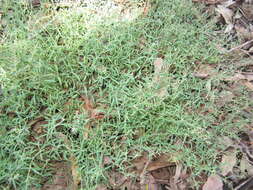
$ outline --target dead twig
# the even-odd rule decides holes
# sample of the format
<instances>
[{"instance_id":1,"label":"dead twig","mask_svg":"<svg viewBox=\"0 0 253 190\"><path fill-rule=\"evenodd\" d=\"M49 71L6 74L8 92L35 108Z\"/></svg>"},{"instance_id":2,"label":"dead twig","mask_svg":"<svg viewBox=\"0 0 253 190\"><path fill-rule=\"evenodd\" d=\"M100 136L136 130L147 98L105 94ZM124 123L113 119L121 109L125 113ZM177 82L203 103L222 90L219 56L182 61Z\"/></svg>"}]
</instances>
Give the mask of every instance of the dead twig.
<instances>
[{"instance_id":1,"label":"dead twig","mask_svg":"<svg viewBox=\"0 0 253 190\"><path fill-rule=\"evenodd\" d=\"M147 168L151 161L151 159L149 159L146 163L140 176L140 184L143 185L145 184L146 180Z\"/></svg>"},{"instance_id":2,"label":"dead twig","mask_svg":"<svg viewBox=\"0 0 253 190\"><path fill-rule=\"evenodd\" d=\"M227 51L227 53L230 53L234 51L242 48L245 47L245 46L251 44L249 43L253 43L253 39L251 40L250 40L240 45L230 49L230 50Z\"/></svg>"},{"instance_id":3,"label":"dead twig","mask_svg":"<svg viewBox=\"0 0 253 190\"><path fill-rule=\"evenodd\" d=\"M251 177L245 181L237 186L236 188L235 186L235 190L245 190L249 189L253 187L253 177Z\"/></svg>"}]
</instances>

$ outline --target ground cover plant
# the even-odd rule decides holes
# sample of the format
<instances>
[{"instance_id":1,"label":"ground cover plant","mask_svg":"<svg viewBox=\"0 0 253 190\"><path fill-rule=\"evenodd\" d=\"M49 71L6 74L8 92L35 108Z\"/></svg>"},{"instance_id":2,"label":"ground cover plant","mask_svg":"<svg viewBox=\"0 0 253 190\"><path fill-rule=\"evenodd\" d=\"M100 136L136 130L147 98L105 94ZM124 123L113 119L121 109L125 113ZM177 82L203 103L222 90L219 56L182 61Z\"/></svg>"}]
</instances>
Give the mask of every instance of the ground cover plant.
<instances>
[{"instance_id":1,"label":"ground cover plant","mask_svg":"<svg viewBox=\"0 0 253 190\"><path fill-rule=\"evenodd\" d=\"M203 8L187 0L155 1L91 1L77 2L67 1L63 2L35 1L2 1L1 11L0 74L1 87L0 96L0 136L0 182L2 189L129 189L207 189L211 181L215 181L215 186L236 186L239 181L245 179L252 174L252 166L247 162L249 154L244 152L251 138L249 134L252 115L249 89L252 90L250 74L246 72L235 75L239 68L231 64L231 60L221 54L216 44L224 45L224 37L213 35L219 28L208 15L202 12ZM238 179L237 181L231 180L231 174ZM247 143L241 151L243 142Z\"/></svg>"}]
</instances>

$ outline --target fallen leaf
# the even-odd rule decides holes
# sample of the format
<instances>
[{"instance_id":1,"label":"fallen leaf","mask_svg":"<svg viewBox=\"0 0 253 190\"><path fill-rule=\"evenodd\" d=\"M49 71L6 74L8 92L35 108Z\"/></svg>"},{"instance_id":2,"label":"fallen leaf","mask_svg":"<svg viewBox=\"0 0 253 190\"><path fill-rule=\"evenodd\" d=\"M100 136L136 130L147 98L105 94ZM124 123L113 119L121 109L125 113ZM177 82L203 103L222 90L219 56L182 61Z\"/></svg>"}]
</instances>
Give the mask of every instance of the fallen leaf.
<instances>
[{"instance_id":1,"label":"fallen leaf","mask_svg":"<svg viewBox=\"0 0 253 190\"><path fill-rule=\"evenodd\" d=\"M33 120L28 122L28 124L30 127L30 132L31 130L30 136L30 140L34 142L39 141L37 142L44 143L45 141L45 137L42 135L46 133L45 129L45 125L49 123L45 120L45 118L43 117L39 117Z\"/></svg>"},{"instance_id":2,"label":"fallen leaf","mask_svg":"<svg viewBox=\"0 0 253 190\"><path fill-rule=\"evenodd\" d=\"M81 180L81 176L78 170L78 164L76 159L73 153L72 152L71 144L67 137L63 133L59 133L58 136L62 139L70 153L71 153L70 156L69 161L70 159L71 166L70 168L73 182L72 187L72 189L70 190L77 190L78 188L79 183L80 185Z\"/></svg>"},{"instance_id":3,"label":"fallen leaf","mask_svg":"<svg viewBox=\"0 0 253 190\"><path fill-rule=\"evenodd\" d=\"M173 178L173 177L175 174L176 166L174 165L172 166L170 166L162 168L152 171L151 172L152 176L157 180L159 181L164 180L166 180L168 183L169 179Z\"/></svg>"},{"instance_id":4,"label":"fallen leaf","mask_svg":"<svg viewBox=\"0 0 253 190\"><path fill-rule=\"evenodd\" d=\"M42 190L72 190L72 181L70 173L70 169L69 165L65 162L59 162L54 165L55 175L54 173L52 182L49 181L43 185Z\"/></svg>"},{"instance_id":5,"label":"fallen leaf","mask_svg":"<svg viewBox=\"0 0 253 190\"><path fill-rule=\"evenodd\" d=\"M228 24L232 24L233 22L233 14L234 14L232 10L222 5L218 5L216 9L215 10L219 13L221 14L224 19L227 25Z\"/></svg>"},{"instance_id":6,"label":"fallen leaf","mask_svg":"<svg viewBox=\"0 0 253 190\"><path fill-rule=\"evenodd\" d=\"M236 74L232 77L225 78L226 81L236 81L243 80L246 78L241 74L238 73Z\"/></svg>"},{"instance_id":7,"label":"fallen leaf","mask_svg":"<svg viewBox=\"0 0 253 190\"><path fill-rule=\"evenodd\" d=\"M209 176L206 182L203 186L202 190L223 190L223 183L221 178L217 175L212 175L210 176Z\"/></svg>"},{"instance_id":8,"label":"fallen leaf","mask_svg":"<svg viewBox=\"0 0 253 190\"><path fill-rule=\"evenodd\" d=\"M89 136L89 132L91 128L92 124L92 122L96 120L100 120L105 118L105 114L102 112L96 109L92 101L92 100L85 96L81 96L80 100L84 102L82 108L83 106L83 110L81 111L85 111L90 119L93 119L87 123L84 127L83 137L87 139ZM80 115L83 112L79 112Z\"/></svg>"},{"instance_id":9,"label":"fallen leaf","mask_svg":"<svg viewBox=\"0 0 253 190\"><path fill-rule=\"evenodd\" d=\"M170 166L175 165L175 163L170 161L171 159L168 155L164 154L161 155L154 159L156 160L152 161L151 161L147 167L147 171L152 171L162 168Z\"/></svg>"},{"instance_id":10,"label":"fallen leaf","mask_svg":"<svg viewBox=\"0 0 253 190\"><path fill-rule=\"evenodd\" d=\"M221 173L223 176L227 176L231 171L232 173L233 168L235 165L237 161L236 155L237 153L235 149L231 149L231 150L224 152L226 153L222 156L221 167L220 165Z\"/></svg>"}]
</instances>

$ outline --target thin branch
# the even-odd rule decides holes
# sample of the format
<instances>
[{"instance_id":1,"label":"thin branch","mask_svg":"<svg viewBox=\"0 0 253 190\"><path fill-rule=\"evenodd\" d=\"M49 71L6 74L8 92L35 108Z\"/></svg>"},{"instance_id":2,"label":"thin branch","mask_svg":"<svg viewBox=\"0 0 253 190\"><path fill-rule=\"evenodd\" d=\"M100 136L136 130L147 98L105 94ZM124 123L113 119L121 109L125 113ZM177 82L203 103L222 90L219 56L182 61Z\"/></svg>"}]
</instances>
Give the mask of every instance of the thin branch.
<instances>
[{"instance_id":1,"label":"thin branch","mask_svg":"<svg viewBox=\"0 0 253 190\"><path fill-rule=\"evenodd\" d=\"M240 45L230 49L230 50L227 51L227 53L230 53L234 51L242 48L251 43L253 43L253 39L251 40L250 40Z\"/></svg>"}]
</instances>

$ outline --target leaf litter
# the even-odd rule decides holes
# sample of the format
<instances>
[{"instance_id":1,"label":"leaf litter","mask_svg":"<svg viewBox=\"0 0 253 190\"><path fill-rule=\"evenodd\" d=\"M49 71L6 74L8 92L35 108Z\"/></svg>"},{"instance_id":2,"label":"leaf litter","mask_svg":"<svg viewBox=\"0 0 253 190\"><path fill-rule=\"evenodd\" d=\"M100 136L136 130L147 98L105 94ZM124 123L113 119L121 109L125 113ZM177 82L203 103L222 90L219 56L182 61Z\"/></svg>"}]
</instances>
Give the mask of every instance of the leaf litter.
<instances>
[{"instance_id":1,"label":"leaf litter","mask_svg":"<svg viewBox=\"0 0 253 190\"><path fill-rule=\"evenodd\" d=\"M150 190L159 190L163 187L166 187L166 189L177 190L182 190L187 189L187 178L189 177L187 173L187 169L183 167L183 165L174 161L173 157L169 154L165 154L155 155L150 157L148 153L144 152L142 155L134 159L130 163L129 168L127 172L136 177L127 177L119 172L118 172L116 168L109 171L107 173L110 185L112 189L143 190L149 189ZM101 188L106 188L102 184L97 187L97 190Z\"/></svg>"},{"instance_id":2,"label":"leaf litter","mask_svg":"<svg viewBox=\"0 0 253 190\"><path fill-rule=\"evenodd\" d=\"M134 189L161 189L162 187L173 190L179 190L190 189L191 185L188 180L190 175L181 163L173 162L170 154L163 154L149 158L147 153L143 153L143 155L135 159L131 162L132 168L127 172L134 173L136 177L135 179L127 177L121 174L113 174L119 177L115 180L114 176L114 181L109 179L111 186L119 188L119 186L126 188L127 190ZM225 136L226 137L218 137L226 149L221 153L221 157L219 171L218 173L207 177L205 182L203 181L203 190L223 189L225 184L228 183L222 178L229 177L233 177L234 179L238 179L242 176L246 176L246 180L242 181L238 180L234 180L232 187L237 187L244 184L250 178L252 170L250 169L253 163L249 162L251 155L247 145L242 145L235 140ZM153 62L154 68L154 72L151 85L158 84L158 85L166 83L168 79L167 75L168 71L162 58L158 58ZM201 64L192 75L200 79L212 81L215 77L217 81L217 76L222 76L219 70L217 70L215 65ZM219 89L219 97L218 95L216 105L220 108L236 100L238 96L229 86L222 90ZM244 82L252 83L252 73L247 71L248 72L238 72L232 77L223 79L220 77L220 81L228 81L233 83ZM160 91L154 90L155 94L162 99L167 95L159 95ZM242 158L238 158L237 154L243 152L244 156ZM106 162L110 165L112 161L108 158L106 158ZM239 162L239 166L240 176L236 172ZM167 91L167 87L166 85L162 87ZM214 90L210 86L209 91ZM248 171L245 167L249 167ZM117 170L112 171L118 173Z\"/></svg>"},{"instance_id":3,"label":"leaf litter","mask_svg":"<svg viewBox=\"0 0 253 190\"><path fill-rule=\"evenodd\" d=\"M237 46L225 51L224 53L229 54L234 53L238 50L243 53L247 55L251 55L250 49L253 47L253 29L252 25L253 17L253 5L252 1L240 0L241 1L235 0L224 0L220 1L216 0L193 0L193 2L204 3L208 4L210 6L215 6L215 10L219 17L217 20L218 23L223 23L226 27L224 31L222 31L228 35L228 37L229 37L233 39L235 35L240 40L241 44L241 45Z\"/></svg>"},{"instance_id":4,"label":"leaf litter","mask_svg":"<svg viewBox=\"0 0 253 190\"><path fill-rule=\"evenodd\" d=\"M48 123L45 118L41 116L42 117L39 117L33 120L28 122L28 124L30 127L30 134L29 138L32 142L36 142L43 143L45 142L45 137L42 135L45 135L46 131L46 126Z\"/></svg>"},{"instance_id":5,"label":"leaf litter","mask_svg":"<svg viewBox=\"0 0 253 190\"><path fill-rule=\"evenodd\" d=\"M43 185L42 190L76 190L80 189L78 187L81 182L81 177L79 171L78 172L79 167L76 159L71 149L71 144L66 135L62 134L63 133L58 133L58 138L62 140L70 153L70 157L66 160L59 161L53 165L54 171L55 169L55 174L53 175L53 179L51 182L49 181Z\"/></svg>"},{"instance_id":6,"label":"leaf litter","mask_svg":"<svg viewBox=\"0 0 253 190\"><path fill-rule=\"evenodd\" d=\"M233 0L193 0L193 2L206 4L207 9L210 9L210 14L214 10L218 17L215 23L225 25L225 29L220 32L225 34L230 41L222 47L221 53L230 56L233 61L226 66L226 63L219 63L219 70L215 69L216 65L202 64L198 65L193 74L194 77L199 78L206 81L206 84L210 83L209 87L205 90L215 92L215 103L218 109L222 110L226 106L234 106L238 99L244 96L243 93L250 94L253 89L253 69L252 65L253 33L252 23L253 19L253 2L251 1L239 0L241 1ZM252 170L253 166L252 145L248 143L252 142L251 135L252 127L244 129L239 139L235 139L227 136L219 136L217 137L224 149L219 153L220 157L219 162L219 167L215 174L210 174L202 188L204 190L226 189L224 188L228 186L231 189L249 190L253 188L253 177ZM251 121L252 115L252 109L243 115ZM216 86L209 82L214 80L219 81L220 86ZM235 40L238 40L240 44L235 46L229 43ZM226 122L226 114L222 120ZM240 110L243 114L244 110Z\"/></svg>"}]
</instances>

